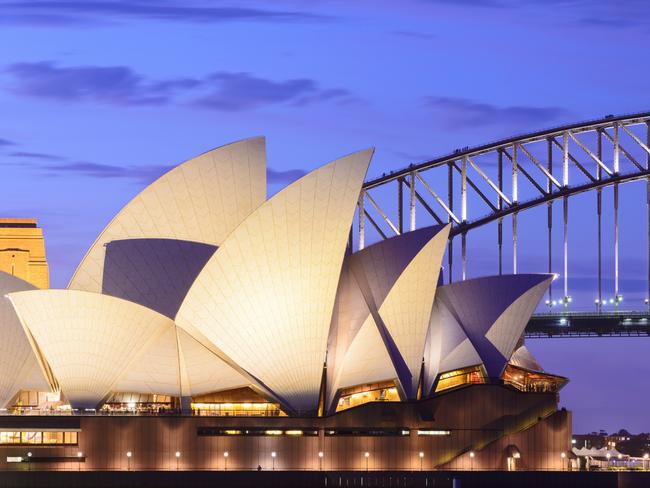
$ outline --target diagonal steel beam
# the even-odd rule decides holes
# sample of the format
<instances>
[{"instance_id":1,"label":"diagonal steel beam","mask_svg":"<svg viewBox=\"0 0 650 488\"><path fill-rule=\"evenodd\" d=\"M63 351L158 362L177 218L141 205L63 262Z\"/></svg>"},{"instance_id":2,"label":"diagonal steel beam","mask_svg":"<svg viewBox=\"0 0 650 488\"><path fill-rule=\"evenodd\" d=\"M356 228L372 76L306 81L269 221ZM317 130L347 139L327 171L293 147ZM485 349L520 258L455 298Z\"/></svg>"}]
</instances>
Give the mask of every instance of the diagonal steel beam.
<instances>
[{"instance_id":1,"label":"diagonal steel beam","mask_svg":"<svg viewBox=\"0 0 650 488\"><path fill-rule=\"evenodd\" d=\"M583 143L572 133L574 132L569 132L569 135L580 148L593 160L609 175L613 175L613 171L610 169Z\"/></svg>"},{"instance_id":2,"label":"diagonal steel beam","mask_svg":"<svg viewBox=\"0 0 650 488\"><path fill-rule=\"evenodd\" d=\"M467 175L466 180L470 186L495 213L497 211L497 207L492 204L492 203L481 191ZM462 171L455 162L452 162L453 167L455 168L458 173L462 175Z\"/></svg>"},{"instance_id":3,"label":"diagonal steel beam","mask_svg":"<svg viewBox=\"0 0 650 488\"><path fill-rule=\"evenodd\" d=\"M588 171L569 153L568 156L569 160L586 176L594 183L598 180ZM550 139L559 149L563 150L563 146L557 141L555 137L551 137Z\"/></svg>"},{"instance_id":4,"label":"diagonal steel beam","mask_svg":"<svg viewBox=\"0 0 650 488\"><path fill-rule=\"evenodd\" d=\"M518 146L535 166L537 166L547 178L551 182L559 189L563 188L560 183L548 170L548 169L541 164L538 159L533 156L523 144L517 144Z\"/></svg>"},{"instance_id":5,"label":"diagonal steel beam","mask_svg":"<svg viewBox=\"0 0 650 488\"><path fill-rule=\"evenodd\" d=\"M395 235L400 235L399 229L397 228L380 207L372 197L369 192L365 191L365 195L367 199L382 217L392 230L394 231Z\"/></svg>"},{"instance_id":6,"label":"diagonal steel beam","mask_svg":"<svg viewBox=\"0 0 650 488\"><path fill-rule=\"evenodd\" d=\"M444 222L428 204L416 189L414 193L415 198L419 201L428 213L435 219L438 224L442 225ZM410 184L406 181L404 183L410 190Z\"/></svg>"},{"instance_id":7,"label":"diagonal steel beam","mask_svg":"<svg viewBox=\"0 0 650 488\"><path fill-rule=\"evenodd\" d=\"M521 165L517 165L519 170L528 180L543 196L548 194L535 180ZM513 158L504 148L503 152L511 162Z\"/></svg>"},{"instance_id":8,"label":"diagonal steel beam","mask_svg":"<svg viewBox=\"0 0 650 488\"><path fill-rule=\"evenodd\" d=\"M619 142L618 145L619 150L624 154L627 159L635 165L638 169L642 171L645 169ZM604 130L602 132L608 140L614 144L615 142L614 138Z\"/></svg>"},{"instance_id":9,"label":"diagonal steel beam","mask_svg":"<svg viewBox=\"0 0 650 488\"><path fill-rule=\"evenodd\" d=\"M376 222L367 211L364 210L365 217L366 217L383 239L387 239L386 235Z\"/></svg>"},{"instance_id":10,"label":"diagonal steel beam","mask_svg":"<svg viewBox=\"0 0 650 488\"><path fill-rule=\"evenodd\" d=\"M499 196L502 199L509 205L512 205L512 203L506 196L498 187L472 159L468 155L467 159L470 164L474 169L486 182Z\"/></svg>"},{"instance_id":11,"label":"diagonal steel beam","mask_svg":"<svg viewBox=\"0 0 650 488\"><path fill-rule=\"evenodd\" d=\"M416 176L420 181L424 187L434 198L438 203L445 211L451 219L455 221L458 224L460 224L460 220L458 218L444 202L434 191L426 181L422 177L419 173L416 173Z\"/></svg>"}]
</instances>

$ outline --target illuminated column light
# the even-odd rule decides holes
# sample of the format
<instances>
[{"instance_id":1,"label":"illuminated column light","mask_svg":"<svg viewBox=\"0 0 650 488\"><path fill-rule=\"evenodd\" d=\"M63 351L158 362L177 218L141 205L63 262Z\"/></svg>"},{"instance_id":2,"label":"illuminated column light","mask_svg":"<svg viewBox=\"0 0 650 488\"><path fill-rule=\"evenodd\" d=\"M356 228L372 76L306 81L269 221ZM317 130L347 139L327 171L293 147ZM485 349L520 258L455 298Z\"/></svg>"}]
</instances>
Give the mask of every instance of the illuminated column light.
<instances>
[{"instance_id":1,"label":"illuminated column light","mask_svg":"<svg viewBox=\"0 0 650 488\"><path fill-rule=\"evenodd\" d=\"M176 461L176 469L178 472L179 468L179 460L181 455L180 451L176 451L175 453Z\"/></svg>"},{"instance_id":2,"label":"illuminated column light","mask_svg":"<svg viewBox=\"0 0 650 488\"><path fill-rule=\"evenodd\" d=\"M272 470L275 470L275 463L276 453L274 450L272 453L271 451L272 463Z\"/></svg>"},{"instance_id":3,"label":"illuminated column light","mask_svg":"<svg viewBox=\"0 0 650 488\"><path fill-rule=\"evenodd\" d=\"M227 451L226 450L223 454L224 458L224 471L227 471L228 463L229 452Z\"/></svg>"},{"instance_id":4,"label":"illuminated column light","mask_svg":"<svg viewBox=\"0 0 650 488\"><path fill-rule=\"evenodd\" d=\"M80 471L81 465L81 458L83 457L83 453L80 451L77 452L78 464L78 471Z\"/></svg>"},{"instance_id":5,"label":"illuminated column light","mask_svg":"<svg viewBox=\"0 0 650 488\"><path fill-rule=\"evenodd\" d=\"M128 469L130 472L131 468L131 464L132 452L130 451L129 450L126 454L128 461Z\"/></svg>"},{"instance_id":6,"label":"illuminated column light","mask_svg":"<svg viewBox=\"0 0 650 488\"><path fill-rule=\"evenodd\" d=\"M419 452L420 464L420 471L424 470L423 469L423 462L424 454L423 452Z\"/></svg>"},{"instance_id":7,"label":"illuminated column light","mask_svg":"<svg viewBox=\"0 0 650 488\"><path fill-rule=\"evenodd\" d=\"M322 464L324 455L325 454L321 451L318 452L319 464L319 470L322 471Z\"/></svg>"},{"instance_id":8,"label":"illuminated column light","mask_svg":"<svg viewBox=\"0 0 650 488\"><path fill-rule=\"evenodd\" d=\"M370 454L369 452L365 452L364 455L366 463L366 471L369 471L369 460Z\"/></svg>"}]
</instances>

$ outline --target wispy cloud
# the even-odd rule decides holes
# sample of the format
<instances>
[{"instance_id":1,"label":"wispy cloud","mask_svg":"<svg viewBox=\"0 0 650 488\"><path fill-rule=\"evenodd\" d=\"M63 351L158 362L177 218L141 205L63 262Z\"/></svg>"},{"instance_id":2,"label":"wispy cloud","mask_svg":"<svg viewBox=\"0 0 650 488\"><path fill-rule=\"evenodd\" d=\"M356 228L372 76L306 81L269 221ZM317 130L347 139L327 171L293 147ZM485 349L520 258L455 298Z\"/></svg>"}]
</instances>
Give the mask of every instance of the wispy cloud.
<instances>
[{"instance_id":1,"label":"wispy cloud","mask_svg":"<svg viewBox=\"0 0 650 488\"><path fill-rule=\"evenodd\" d=\"M157 165L134 165L122 166L89 162L71 162L62 164L49 164L40 166L38 169L50 176L61 176L65 174L71 174L93 178L120 178L137 180L145 182L152 181L171 169L173 166Z\"/></svg>"},{"instance_id":2,"label":"wispy cloud","mask_svg":"<svg viewBox=\"0 0 650 488\"><path fill-rule=\"evenodd\" d=\"M13 157L20 158L33 159L37 159L55 161L63 160L64 158L54 155L45 153L33 152L21 151L17 151L19 152L14 152L10 154Z\"/></svg>"},{"instance_id":3,"label":"wispy cloud","mask_svg":"<svg viewBox=\"0 0 650 488\"><path fill-rule=\"evenodd\" d=\"M0 138L0 147L14 146L16 143L12 141L6 139Z\"/></svg>"},{"instance_id":4,"label":"wispy cloud","mask_svg":"<svg viewBox=\"0 0 650 488\"><path fill-rule=\"evenodd\" d=\"M303 170L299 169L281 170L275 170L271 168L267 168L267 182L270 184L288 184L293 182L305 175L307 172Z\"/></svg>"},{"instance_id":5,"label":"wispy cloud","mask_svg":"<svg viewBox=\"0 0 650 488\"><path fill-rule=\"evenodd\" d=\"M398 37L407 38L418 40L430 40L438 38L435 34L409 30L396 30L391 32L391 34Z\"/></svg>"},{"instance_id":6,"label":"wispy cloud","mask_svg":"<svg viewBox=\"0 0 650 488\"><path fill-rule=\"evenodd\" d=\"M202 78L181 78L162 80L150 79L126 66L80 66L62 67L50 60L31 63L17 63L8 66L4 71L12 80L10 90L18 95L70 102L90 102L125 106L162 105L174 102L185 103L195 107L226 111L236 111L253 109L268 105L279 104L302 106L313 103L330 101L338 103L348 103L355 100L351 93L342 88L322 88L314 79L304 78L284 80L274 80L258 77L250 73L237 73L222 71L210 74Z\"/></svg>"},{"instance_id":7,"label":"wispy cloud","mask_svg":"<svg viewBox=\"0 0 650 488\"><path fill-rule=\"evenodd\" d=\"M282 81L276 81L257 77L249 73L218 72L208 77L208 82L215 87L209 94L198 99L195 103L199 107L228 111L237 111L255 108L265 105L284 103L298 106L302 106L314 102L333 100L338 101L349 101L352 97L348 91L343 89L322 89L313 79L293 79Z\"/></svg>"},{"instance_id":8,"label":"wispy cloud","mask_svg":"<svg viewBox=\"0 0 650 488\"><path fill-rule=\"evenodd\" d=\"M329 16L300 11L280 10L227 6L214 7L192 1L170 0L159 2L116 0L110 1L94 0L60 1L52 0L50 1L8 1L0 2L1 13L0 23L9 24L27 24L56 26L85 25L93 25L134 20L180 22L209 24L240 21L274 23L317 22L331 20Z\"/></svg>"},{"instance_id":9,"label":"wispy cloud","mask_svg":"<svg viewBox=\"0 0 650 488\"><path fill-rule=\"evenodd\" d=\"M473 127L483 127L493 125L524 129L551 123L567 115L567 110L557 107L545 107L518 105L502 107L465 98L449 97L425 97L424 102L425 107L434 113L439 120L447 127L454 129Z\"/></svg>"},{"instance_id":10,"label":"wispy cloud","mask_svg":"<svg viewBox=\"0 0 650 488\"><path fill-rule=\"evenodd\" d=\"M67 101L91 101L124 105L159 105L169 102L174 93L181 90L195 87L200 82L189 79L175 79L158 82L149 81L126 66L101 67L89 66L59 67L55 62L44 61L33 63L18 63L8 66L5 71L16 81L11 87L12 91L21 95Z\"/></svg>"}]
</instances>

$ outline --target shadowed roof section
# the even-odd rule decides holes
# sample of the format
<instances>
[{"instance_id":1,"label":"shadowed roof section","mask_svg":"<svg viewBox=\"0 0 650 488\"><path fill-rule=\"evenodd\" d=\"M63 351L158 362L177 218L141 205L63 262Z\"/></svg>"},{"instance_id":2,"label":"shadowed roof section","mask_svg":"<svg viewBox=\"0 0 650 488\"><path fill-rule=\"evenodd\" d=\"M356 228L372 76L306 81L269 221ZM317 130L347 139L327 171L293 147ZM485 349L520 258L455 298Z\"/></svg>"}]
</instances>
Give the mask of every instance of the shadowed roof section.
<instances>
[{"instance_id":1,"label":"shadowed roof section","mask_svg":"<svg viewBox=\"0 0 650 488\"><path fill-rule=\"evenodd\" d=\"M177 166L148 186L121 210L106 227L86 254L69 283L69 288L101 293L106 242L134 238L156 238L185 240L218 246L250 213L264 202L266 197L266 177L265 140L261 136L226 145L205 153Z\"/></svg>"},{"instance_id":2,"label":"shadowed roof section","mask_svg":"<svg viewBox=\"0 0 650 488\"><path fill-rule=\"evenodd\" d=\"M443 286L438 289L431 318L425 366L426 378L425 386L430 389L439 373L482 362L489 376L495 378L500 376L526 326L529 319L555 276L547 274L519 274L478 278Z\"/></svg>"},{"instance_id":3,"label":"shadowed roof section","mask_svg":"<svg viewBox=\"0 0 650 488\"><path fill-rule=\"evenodd\" d=\"M215 245L171 239L128 239L109 242L106 246L102 285L102 293L134 302L147 307L173 319L192 284L205 264L217 249Z\"/></svg>"},{"instance_id":4,"label":"shadowed roof section","mask_svg":"<svg viewBox=\"0 0 650 488\"><path fill-rule=\"evenodd\" d=\"M30 283L0 271L0 408L5 407L12 397L22 389L31 389L39 391L49 391L49 385L39 365L28 338L18 318L10 301L5 295L9 293L36 289Z\"/></svg>"},{"instance_id":5,"label":"shadowed roof section","mask_svg":"<svg viewBox=\"0 0 650 488\"><path fill-rule=\"evenodd\" d=\"M310 173L281 191L253 212L223 243L208 262L191 288L177 315L179 326L196 329L236 364L261 381L292 410L303 412L314 411L317 407L331 317L350 228L359 194L373 151L366 150L341 158Z\"/></svg>"}]
</instances>

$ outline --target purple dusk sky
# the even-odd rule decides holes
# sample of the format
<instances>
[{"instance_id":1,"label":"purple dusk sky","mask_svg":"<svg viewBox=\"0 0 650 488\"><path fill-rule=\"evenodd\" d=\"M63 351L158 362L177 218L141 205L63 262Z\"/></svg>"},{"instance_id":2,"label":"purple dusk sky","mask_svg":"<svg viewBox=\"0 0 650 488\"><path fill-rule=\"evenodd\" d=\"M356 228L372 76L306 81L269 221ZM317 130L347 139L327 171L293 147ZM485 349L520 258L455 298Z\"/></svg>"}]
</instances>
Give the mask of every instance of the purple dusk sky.
<instances>
[{"instance_id":1,"label":"purple dusk sky","mask_svg":"<svg viewBox=\"0 0 650 488\"><path fill-rule=\"evenodd\" d=\"M574 121L649 110L647 53L650 31L646 0L359 0L277 1L231 0L131 0L37 1L0 0L0 162L2 166L0 216L36 217L45 232L53 287L64 287L85 251L112 216L136 193L171 166L214 147L254 135L267 135L270 193L274 193L309 170L360 148L377 147L369 177L466 146ZM527 341L545 369L572 379L561 395L561 404L574 411L574 431L609 430L650 431L645 407L650 397L650 366L647 359L650 339L563 339ZM632 183L621 190L621 287L628 307L640 309L645 297L646 237L644 187ZM571 276L576 308L590 305L594 296L593 195L586 195L572 210ZM522 215L521 271L545 271L545 214ZM494 232L470 236L470 276L496 273ZM611 211L605 214L605 285L611 294ZM611 189L604 192L604 200L611 203Z\"/></svg>"}]
</instances>

